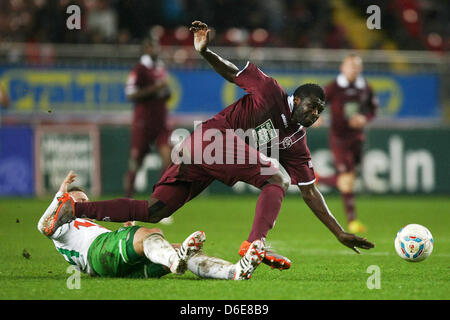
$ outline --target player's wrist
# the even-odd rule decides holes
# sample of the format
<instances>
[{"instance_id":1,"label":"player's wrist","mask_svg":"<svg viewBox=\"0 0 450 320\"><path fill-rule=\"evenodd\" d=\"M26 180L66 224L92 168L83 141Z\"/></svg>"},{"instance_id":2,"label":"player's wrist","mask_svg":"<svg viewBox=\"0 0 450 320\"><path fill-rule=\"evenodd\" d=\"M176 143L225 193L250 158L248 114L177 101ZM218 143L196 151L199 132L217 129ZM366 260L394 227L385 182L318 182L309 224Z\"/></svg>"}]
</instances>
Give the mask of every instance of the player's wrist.
<instances>
[{"instance_id":1,"label":"player's wrist","mask_svg":"<svg viewBox=\"0 0 450 320\"><path fill-rule=\"evenodd\" d=\"M206 46L199 48L197 51L200 55L204 56L211 52L207 46Z\"/></svg>"},{"instance_id":2,"label":"player's wrist","mask_svg":"<svg viewBox=\"0 0 450 320\"><path fill-rule=\"evenodd\" d=\"M339 228L341 229L337 229L331 232L333 232L333 233L339 241L342 241L346 234L347 233L343 230L345 229Z\"/></svg>"}]
</instances>

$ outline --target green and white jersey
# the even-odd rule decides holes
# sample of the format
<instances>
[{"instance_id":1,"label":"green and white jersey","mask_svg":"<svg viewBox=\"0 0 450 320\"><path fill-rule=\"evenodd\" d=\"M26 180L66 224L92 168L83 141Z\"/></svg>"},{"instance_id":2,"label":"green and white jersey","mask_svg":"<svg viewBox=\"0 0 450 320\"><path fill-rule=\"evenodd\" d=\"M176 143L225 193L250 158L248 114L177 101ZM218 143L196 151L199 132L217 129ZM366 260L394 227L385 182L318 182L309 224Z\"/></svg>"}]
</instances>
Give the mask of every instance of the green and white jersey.
<instances>
[{"instance_id":1,"label":"green and white jersey","mask_svg":"<svg viewBox=\"0 0 450 320\"><path fill-rule=\"evenodd\" d=\"M94 274L88 262L88 250L94 240L101 234L111 231L89 220L77 218L68 223L61 225L49 238L53 241L58 252L62 254L69 263L78 267L81 271L90 274ZM57 192L50 205L38 222L38 230L42 233L44 233L46 221L53 213L56 209L58 204L58 197L64 196L62 192Z\"/></svg>"},{"instance_id":2,"label":"green and white jersey","mask_svg":"<svg viewBox=\"0 0 450 320\"><path fill-rule=\"evenodd\" d=\"M79 267L80 271L90 274L94 274L88 262L88 250L94 240L100 235L107 232L111 232L111 231L89 220L77 218L71 222L63 225L56 230L54 234L50 237L53 241L57 251L63 255L66 260L71 264Z\"/></svg>"}]
</instances>

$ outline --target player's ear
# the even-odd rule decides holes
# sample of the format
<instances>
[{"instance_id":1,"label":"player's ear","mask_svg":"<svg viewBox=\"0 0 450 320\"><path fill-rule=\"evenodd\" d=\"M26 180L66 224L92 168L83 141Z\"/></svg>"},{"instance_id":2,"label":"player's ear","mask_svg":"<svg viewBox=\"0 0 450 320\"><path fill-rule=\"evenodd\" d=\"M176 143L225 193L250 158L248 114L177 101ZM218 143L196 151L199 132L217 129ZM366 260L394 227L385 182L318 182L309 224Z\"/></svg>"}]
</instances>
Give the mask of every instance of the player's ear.
<instances>
[{"instance_id":1,"label":"player's ear","mask_svg":"<svg viewBox=\"0 0 450 320\"><path fill-rule=\"evenodd\" d=\"M297 96L294 95L294 98L293 102L294 100L294 105L300 105L301 101L301 99Z\"/></svg>"}]
</instances>

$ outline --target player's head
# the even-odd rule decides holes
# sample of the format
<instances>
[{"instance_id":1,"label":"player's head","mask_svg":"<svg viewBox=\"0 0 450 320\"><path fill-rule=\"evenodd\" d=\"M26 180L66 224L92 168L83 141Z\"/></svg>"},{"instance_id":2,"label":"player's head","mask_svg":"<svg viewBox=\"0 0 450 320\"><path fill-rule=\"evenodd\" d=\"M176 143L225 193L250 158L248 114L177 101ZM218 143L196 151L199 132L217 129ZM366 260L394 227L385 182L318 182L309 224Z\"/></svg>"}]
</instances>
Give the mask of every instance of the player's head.
<instances>
[{"instance_id":1,"label":"player's head","mask_svg":"<svg viewBox=\"0 0 450 320\"><path fill-rule=\"evenodd\" d=\"M145 38L142 44L143 52L151 56L153 60L156 60L158 58L160 51L160 45L158 41L158 40L153 37L148 37L146 38Z\"/></svg>"},{"instance_id":2,"label":"player's head","mask_svg":"<svg viewBox=\"0 0 450 320\"><path fill-rule=\"evenodd\" d=\"M349 54L343 61L340 68L341 73L346 77L349 82L351 82L355 81L358 76L362 71L363 67L363 65L361 57L355 54Z\"/></svg>"},{"instance_id":3,"label":"player's head","mask_svg":"<svg viewBox=\"0 0 450 320\"><path fill-rule=\"evenodd\" d=\"M308 83L301 86L296 89L294 93L294 106L291 119L293 123L299 123L305 127L311 126L319 118L320 114L324 109L325 105L325 94L323 90L320 85Z\"/></svg>"},{"instance_id":4,"label":"player's head","mask_svg":"<svg viewBox=\"0 0 450 320\"><path fill-rule=\"evenodd\" d=\"M68 189L69 196L70 195L75 202L88 202L89 200L89 199L85 192L82 188L74 186L73 186Z\"/></svg>"}]
</instances>

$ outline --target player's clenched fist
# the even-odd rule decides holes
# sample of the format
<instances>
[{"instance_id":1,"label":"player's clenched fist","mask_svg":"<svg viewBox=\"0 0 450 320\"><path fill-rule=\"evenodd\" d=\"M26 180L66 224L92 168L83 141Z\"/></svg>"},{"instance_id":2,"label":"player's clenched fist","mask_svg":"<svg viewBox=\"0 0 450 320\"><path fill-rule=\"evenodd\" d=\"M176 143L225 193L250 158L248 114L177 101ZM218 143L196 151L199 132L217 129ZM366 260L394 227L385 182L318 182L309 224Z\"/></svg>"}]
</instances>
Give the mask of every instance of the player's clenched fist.
<instances>
[{"instance_id":1,"label":"player's clenched fist","mask_svg":"<svg viewBox=\"0 0 450 320\"><path fill-rule=\"evenodd\" d=\"M189 30L194 33L194 47L196 51L201 52L205 51L209 42L209 34L210 30L206 24L202 22L198 21L193 21Z\"/></svg>"}]
</instances>

